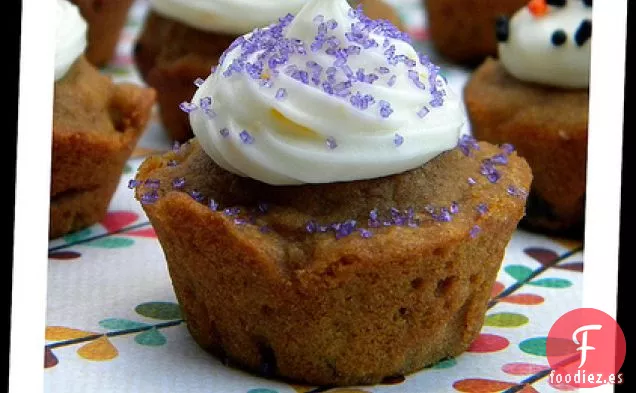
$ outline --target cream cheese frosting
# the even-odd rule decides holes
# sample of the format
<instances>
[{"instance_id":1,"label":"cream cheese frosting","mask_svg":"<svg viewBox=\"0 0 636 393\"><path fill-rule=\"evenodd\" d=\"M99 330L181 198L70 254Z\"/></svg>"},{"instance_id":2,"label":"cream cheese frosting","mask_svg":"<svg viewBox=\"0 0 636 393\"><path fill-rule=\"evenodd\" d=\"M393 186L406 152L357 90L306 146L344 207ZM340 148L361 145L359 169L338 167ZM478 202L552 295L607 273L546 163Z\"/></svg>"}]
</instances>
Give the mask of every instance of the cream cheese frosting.
<instances>
[{"instance_id":1,"label":"cream cheese frosting","mask_svg":"<svg viewBox=\"0 0 636 393\"><path fill-rule=\"evenodd\" d=\"M153 10L162 15L179 21L194 28L206 31L213 31L231 34L244 34L256 28L265 26L277 20L280 16L298 11L307 0L151 0L151 6Z\"/></svg>"},{"instance_id":2,"label":"cream cheese frosting","mask_svg":"<svg viewBox=\"0 0 636 393\"><path fill-rule=\"evenodd\" d=\"M339 182L381 177L416 168L443 152L456 146L466 118L460 98L452 92L436 66L412 47L409 37L387 21L368 19L359 9L353 10L345 0L310 0L296 16L288 15L278 22L238 38L221 57L219 66L198 88L191 102L182 104L182 109L188 111L193 132L203 148L218 165L233 173L275 185Z\"/></svg>"},{"instance_id":3,"label":"cream cheese frosting","mask_svg":"<svg viewBox=\"0 0 636 393\"><path fill-rule=\"evenodd\" d=\"M591 1L579 0L555 1L541 0L531 2L513 15L507 27L507 32L500 40L498 47L500 61L510 74L521 80L559 87L570 88L585 88L589 86L591 55L591 32L592 10Z\"/></svg>"},{"instance_id":4,"label":"cream cheese frosting","mask_svg":"<svg viewBox=\"0 0 636 393\"><path fill-rule=\"evenodd\" d=\"M64 77L72 65L85 51L87 44L87 24L81 15L78 7L67 0L57 0L56 19L56 42L55 55L54 76L56 81Z\"/></svg>"}]
</instances>

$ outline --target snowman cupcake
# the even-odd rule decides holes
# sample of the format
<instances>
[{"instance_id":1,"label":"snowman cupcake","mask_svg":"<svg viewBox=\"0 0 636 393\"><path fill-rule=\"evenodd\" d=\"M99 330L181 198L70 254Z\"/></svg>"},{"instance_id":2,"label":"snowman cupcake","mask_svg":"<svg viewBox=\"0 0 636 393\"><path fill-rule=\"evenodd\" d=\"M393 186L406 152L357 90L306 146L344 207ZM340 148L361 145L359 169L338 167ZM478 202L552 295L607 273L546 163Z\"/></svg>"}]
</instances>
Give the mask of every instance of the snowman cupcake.
<instances>
[{"instance_id":1,"label":"snowman cupcake","mask_svg":"<svg viewBox=\"0 0 636 393\"><path fill-rule=\"evenodd\" d=\"M529 228L552 233L582 236L583 231L585 198L590 65L591 56L592 0L533 0L509 19L500 18L492 29L498 40L499 60L488 59L474 72L465 88L465 99L473 135L478 139L494 143L509 142L515 145L520 155L526 158L532 169L534 178L527 208L527 214L522 223Z\"/></svg>"}]
</instances>

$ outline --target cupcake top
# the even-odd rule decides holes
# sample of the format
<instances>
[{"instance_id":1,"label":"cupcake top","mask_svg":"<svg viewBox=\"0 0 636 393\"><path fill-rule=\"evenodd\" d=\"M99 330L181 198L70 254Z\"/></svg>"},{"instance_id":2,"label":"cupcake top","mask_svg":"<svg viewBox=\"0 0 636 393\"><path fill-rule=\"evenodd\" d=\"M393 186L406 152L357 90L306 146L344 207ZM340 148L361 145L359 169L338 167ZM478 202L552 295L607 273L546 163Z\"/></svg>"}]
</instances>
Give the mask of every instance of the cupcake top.
<instances>
[{"instance_id":1,"label":"cupcake top","mask_svg":"<svg viewBox=\"0 0 636 393\"><path fill-rule=\"evenodd\" d=\"M268 25L282 15L297 12L307 0L151 0L151 6L154 11L165 16L179 21L190 26L201 30L232 34L243 34L256 28Z\"/></svg>"},{"instance_id":2,"label":"cupcake top","mask_svg":"<svg viewBox=\"0 0 636 393\"><path fill-rule=\"evenodd\" d=\"M56 81L64 77L73 63L84 53L87 45L87 40L86 36L87 30L87 24L81 15L78 7L66 0L57 0L56 19L56 37L55 60L55 69L54 76Z\"/></svg>"},{"instance_id":3,"label":"cupcake top","mask_svg":"<svg viewBox=\"0 0 636 393\"><path fill-rule=\"evenodd\" d=\"M500 61L510 74L521 80L559 87L570 88L585 88L589 86L591 54L592 0L534 0L513 15L512 19L501 18L497 23L497 37L499 41L498 49Z\"/></svg>"},{"instance_id":4,"label":"cupcake top","mask_svg":"<svg viewBox=\"0 0 636 393\"><path fill-rule=\"evenodd\" d=\"M189 113L193 133L209 156L220 166L230 172L274 185L339 182L381 177L417 168L439 154L456 146L465 117L460 99L449 88L438 67L431 63L427 56L417 53L410 43L409 37L387 21L368 19L360 9L353 10L345 0L310 0L295 17L289 14L273 24L238 38L221 57L219 67L205 80L197 81L199 87L190 103L182 103L182 109Z\"/></svg>"}]
</instances>

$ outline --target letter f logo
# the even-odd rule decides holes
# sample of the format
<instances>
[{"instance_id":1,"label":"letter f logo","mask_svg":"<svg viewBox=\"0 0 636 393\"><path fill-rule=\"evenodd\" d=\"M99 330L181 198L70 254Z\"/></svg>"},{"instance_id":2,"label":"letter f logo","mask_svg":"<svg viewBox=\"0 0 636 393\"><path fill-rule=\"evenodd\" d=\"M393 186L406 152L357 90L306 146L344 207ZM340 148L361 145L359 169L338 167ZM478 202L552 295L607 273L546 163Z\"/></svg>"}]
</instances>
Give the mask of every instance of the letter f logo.
<instances>
[{"instance_id":1,"label":"letter f logo","mask_svg":"<svg viewBox=\"0 0 636 393\"><path fill-rule=\"evenodd\" d=\"M581 351L581 362L578 368L582 367L586 361L586 354L588 350L593 350L597 348L587 345L587 338L589 330L600 330L602 327L602 325L586 325L580 327L574 331L572 335L572 339L575 344L581 344L581 346L577 348L577 351ZM582 338L581 342L578 341L577 336L582 331Z\"/></svg>"}]
</instances>

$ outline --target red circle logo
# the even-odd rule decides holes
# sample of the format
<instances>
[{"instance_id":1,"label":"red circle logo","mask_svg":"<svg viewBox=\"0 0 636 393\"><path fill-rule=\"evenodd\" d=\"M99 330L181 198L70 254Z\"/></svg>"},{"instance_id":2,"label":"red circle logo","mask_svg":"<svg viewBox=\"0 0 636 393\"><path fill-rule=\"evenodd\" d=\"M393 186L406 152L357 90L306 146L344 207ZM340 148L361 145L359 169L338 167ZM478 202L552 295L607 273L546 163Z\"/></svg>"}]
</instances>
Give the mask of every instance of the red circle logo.
<instances>
[{"instance_id":1,"label":"red circle logo","mask_svg":"<svg viewBox=\"0 0 636 393\"><path fill-rule=\"evenodd\" d=\"M619 384L623 382L622 374L618 373L625 359L626 349L625 337L621 328L613 318L604 312L593 308L580 308L568 312L559 318L550 329L546 344L546 353L549 364L552 369L549 377L551 383L569 385L579 388L586 388L595 387L606 384Z\"/></svg>"}]
</instances>

